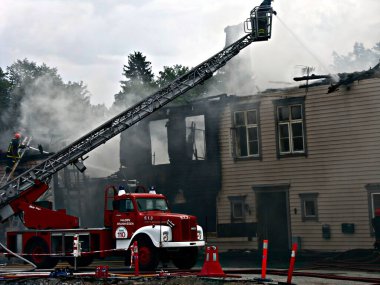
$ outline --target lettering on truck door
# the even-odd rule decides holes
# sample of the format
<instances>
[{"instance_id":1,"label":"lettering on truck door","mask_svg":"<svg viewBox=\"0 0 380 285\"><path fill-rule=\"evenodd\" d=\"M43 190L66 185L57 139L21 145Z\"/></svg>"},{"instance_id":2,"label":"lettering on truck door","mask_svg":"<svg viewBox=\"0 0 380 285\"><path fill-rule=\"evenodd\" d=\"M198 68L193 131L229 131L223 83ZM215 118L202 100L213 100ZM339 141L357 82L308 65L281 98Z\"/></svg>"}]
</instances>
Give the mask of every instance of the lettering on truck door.
<instances>
[{"instance_id":1,"label":"lettering on truck door","mask_svg":"<svg viewBox=\"0 0 380 285\"><path fill-rule=\"evenodd\" d=\"M126 239L131 238L136 229L136 212L132 200L127 198L128 199L118 200L118 208L119 209L115 210L113 224L114 222L115 238L118 239Z\"/></svg>"}]
</instances>

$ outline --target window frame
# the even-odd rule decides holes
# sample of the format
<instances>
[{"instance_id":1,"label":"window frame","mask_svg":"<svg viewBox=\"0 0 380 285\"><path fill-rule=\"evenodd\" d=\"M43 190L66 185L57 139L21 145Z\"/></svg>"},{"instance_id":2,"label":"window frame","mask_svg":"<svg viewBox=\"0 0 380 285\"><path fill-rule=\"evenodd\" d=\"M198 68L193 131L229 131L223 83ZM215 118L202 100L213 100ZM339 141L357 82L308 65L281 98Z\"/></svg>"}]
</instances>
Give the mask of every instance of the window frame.
<instances>
[{"instance_id":1,"label":"window frame","mask_svg":"<svg viewBox=\"0 0 380 285\"><path fill-rule=\"evenodd\" d=\"M234 160L261 160L262 158L261 128L260 127L260 101L255 103L234 105L231 109L231 123L232 127L230 137L231 135L231 153ZM247 154L246 156L242 156L238 154L238 145L237 132L238 128L245 126L246 134L246 148ZM257 129L256 130L257 138L257 154L249 154L249 138L248 134L249 130L253 128ZM247 119L247 114L251 111L255 111L256 115L256 124L248 124ZM244 113L244 121L245 119L244 125L236 125L236 113L240 112Z\"/></svg>"},{"instance_id":2,"label":"window frame","mask_svg":"<svg viewBox=\"0 0 380 285\"><path fill-rule=\"evenodd\" d=\"M379 195L380 195L380 183L370 183L366 185L365 184L366 191L367 189L368 201L368 213L370 229L370 235L373 236L375 234L372 223L372 220L374 216L375 211L374 206L374 202L372 198L374 194Z\"/></svg>"},{"instance_id":3,"label":"window frame","mask_svg":"<svg viewBox=\"0 0 380 285\"><path fill-rule=\"evenodd\" d=\"M247 195L242 195L240 196L229 196L228 198L230 202L230 209L231 209L230 213L231 219L231 223L244 223L246 220L246 199ZM241 205L242 215L241 217L236 217L234 214L235 205Z\"/></svg>"},{"instance_id":4,"label":"window frame","mask_svg":"<svg viewBox=\"0 0 380 285\"><path fill-rule=\"evenodd\" d=\"M118 206L118 211L122 212L123 213L127 213L134 212L135 210L135 206L132 199L128 198L125 199L119 200L118 201L119 205ZM128 210L126 206L128 202L132 207L132 208L129 209ZM126 207L124 208L122 210L122 207Z\"/></svg>"},{"instance_id":5,"label":"window frame","mask_svg":"<svg viewBox=\"0 0 380 285\"><path fill-rule=\"evenodd\" d=\"M305 96L301 97L296 97L283 99L273 100L274 107L274 111L276 138L276 146L277 158L299 156L303 156L307 157L308 150L307 149L306 119L305 110ZM293 136L293 126L302 123L302 134L303 150L294 150L294 142L295 136ZM287 125L289 151L281 151L281 138L280 134L281 128L279 127ZM300 106L301 118L294 119L291 117L292 111L292 106ZM280 108L288 108L288 119L281 121L279 117L279 112Z\"/></svg>"},{"instance_id":6,"label":"window frame","mask_svg":"<svg viewBox=\"0 0 380 285\"><path fill-rule=\"evenodd\" d=\"M197 143L197 137L199 137L199 131L201 134L202 142L202 146L200 149L204 148L203 149L203 157L198 156L197 160L194 156L193 158L194 154L192 151L191 160L192 161L203 161L207 160L207 156L208 156L207 152L206 133L206 114L200 113L202 114L196 114L185 116L184 120L185 122L185 138L186 148L189 144L188 143L189 133L188 133L191 129L192 127L187 125L190 118L202 117L203 125L204 129L194 128L195 132L194 141L197 151L198 151L197 145L198 146L200 145L198 144ZM187 147L186 149L186 153L188 151ZM195 121L190 121L193 122ZM192 147L194 146L193 144Z\"/></svg>"},{"instance_id":7,"label":"window frame","mask_svg":"<svg viewBox=\"0 0 380 285\"><path fill-rule=\"evenodd\" d=\"M316 193L299 193L300 200L301 206L301 214L302 220L303 222L310 221L314 221L318 222L319 220L318 201L318 199L319 193L315 192ZM312 216L306 215L306 206L305 202L310 202L310 201L314 203L315 213L316 214Z\"/></svg>"}]
</instances>

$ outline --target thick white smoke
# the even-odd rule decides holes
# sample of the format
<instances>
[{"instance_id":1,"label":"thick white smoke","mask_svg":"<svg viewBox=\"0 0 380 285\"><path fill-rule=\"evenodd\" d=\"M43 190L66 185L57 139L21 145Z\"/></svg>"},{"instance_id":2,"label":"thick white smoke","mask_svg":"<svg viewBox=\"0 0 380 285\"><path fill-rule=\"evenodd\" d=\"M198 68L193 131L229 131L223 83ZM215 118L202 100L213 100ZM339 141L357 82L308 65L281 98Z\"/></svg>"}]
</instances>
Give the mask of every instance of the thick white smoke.
<instances>
[{"instance_id":1,"label":"thick white smoke","mask_svg":"<svg viewBox=\"0 0 380 285\"><path fill-rule=\"evenodd\" d=\"M31 145L41 144L47 152L56 152L79 138L104 122L114 114L110 112L102 105L95 106L89 105L89 94L80 94L81 88L70 88L57 83L50 75L45 75L38 78L25 88L25 94L22 99L20 109L21 113L20 122L18 130L22 132L22 135L32 137L32 141ZM118 170L119 166L119 139L116 138L108 142L106 146L102 146L89 154L89 158L85 163L88 169L87 174L93 177L107 176Z\"/></svg>"}]
</instances>

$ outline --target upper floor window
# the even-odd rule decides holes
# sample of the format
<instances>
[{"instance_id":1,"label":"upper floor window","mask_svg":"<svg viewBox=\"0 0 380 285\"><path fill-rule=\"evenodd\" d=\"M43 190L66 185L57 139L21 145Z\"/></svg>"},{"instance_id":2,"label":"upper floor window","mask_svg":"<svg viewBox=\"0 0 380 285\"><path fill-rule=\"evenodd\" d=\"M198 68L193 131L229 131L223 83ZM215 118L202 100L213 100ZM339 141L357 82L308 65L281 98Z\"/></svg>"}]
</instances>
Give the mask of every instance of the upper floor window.
<instances>
[{"instance_id":1,"label":"upper floor window","mask_svg":"<svg viewBox=\"0 0 380 285\"><path fill-rule=\"evenodd\" d=\"M233 113L234 127L234 142L235 140L234 148L235 148L234 152L236 157L258 157L260 153L259 125L258 117L259 119L258 109L250 109L248 110L236 111Z\"/></svg>"},{"instance_id":2,"label":"upper floor window","mask_svg":"<svg viewBox=\"0 0 380 285\"><path fill-rule=\"evenodd\" d=\"M276 109L277 139L278 151L279 155L306 154L305 126L304 106L303 102L304 98L294 98L290 99L286 99L275 101Z\"/></svg>"},{"instance_id":3,"label":"upper floor window","mask_svg":"<svg viewBox=\"0 0 380 285\"><path fill-rule=\"evenodd\" d=\"M152 161L152 165L156 165L169 164L170 162L169 158L168 145L168 130L167 132L168 119L163 119L161 120L149 121L149 126L151 146Z\"/></svg>"},{"instance_id":4,"label":"upper floor window","mask_svg":"<svg viewBox=\"0 0 380 285\"><path fill-rule=\"evenodd\" d=\"M186 153L188 157L192 160L206 160L206 147L205 126L205 122L204 115L199 115L197 116L186 117L185 121L186 125Z\"/></svg>"}]
</instances>

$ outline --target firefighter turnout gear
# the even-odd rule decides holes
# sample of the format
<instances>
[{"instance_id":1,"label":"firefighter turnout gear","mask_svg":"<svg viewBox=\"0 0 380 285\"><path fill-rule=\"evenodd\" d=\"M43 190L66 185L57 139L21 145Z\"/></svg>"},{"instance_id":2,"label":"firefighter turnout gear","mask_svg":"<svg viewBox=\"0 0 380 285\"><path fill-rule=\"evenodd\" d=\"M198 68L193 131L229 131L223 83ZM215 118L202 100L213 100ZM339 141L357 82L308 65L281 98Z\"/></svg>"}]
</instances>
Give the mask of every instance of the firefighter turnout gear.
<instances>
[{"instance_id":1,"label":"firefighter turnout gear","mask_svg":"<svg viewBox=\"0 0 380 285\"><path fill-rule=\"evenodd\" d=\"M7 157L13 159L13 160L20 159L20 155L19 150L20 149L24 147L20 142L20 137L21 137L19 133L16 133L14 137L11 141L8 147L7 153Z\"/></svg>"}]
</instances>

